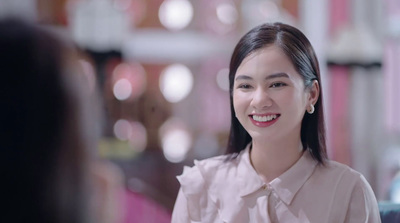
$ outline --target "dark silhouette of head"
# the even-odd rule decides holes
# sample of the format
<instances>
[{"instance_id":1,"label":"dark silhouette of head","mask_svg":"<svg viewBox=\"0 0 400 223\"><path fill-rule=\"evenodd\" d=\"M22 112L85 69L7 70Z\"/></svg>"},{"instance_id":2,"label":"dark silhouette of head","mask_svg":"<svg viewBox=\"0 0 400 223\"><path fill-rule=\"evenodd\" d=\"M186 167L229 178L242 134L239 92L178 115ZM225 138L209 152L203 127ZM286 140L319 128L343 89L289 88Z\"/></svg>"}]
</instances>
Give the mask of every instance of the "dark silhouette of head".
<instances>
[{"instance_id":1,"label":"dark silhouette of head","mask_svg":"<svg viewBox=\"0 0 400 223\"><path fill-rule=\"evenodd\" d=\"M77 51L72 46L49 29L17 19L7 18L0 21L0 71L2 82L0 97L1 108L0 119L0 133L2 192L5 196L7 209L3 209L0 219L10 219L2 222L91 222L89 191L88 187L90 183L89 162L94 156L97 135L94 125L94 117L90 118L89 111L92 104L85 86L85 80L81 74L76 63Z\"/></svg>"}]
</instances>

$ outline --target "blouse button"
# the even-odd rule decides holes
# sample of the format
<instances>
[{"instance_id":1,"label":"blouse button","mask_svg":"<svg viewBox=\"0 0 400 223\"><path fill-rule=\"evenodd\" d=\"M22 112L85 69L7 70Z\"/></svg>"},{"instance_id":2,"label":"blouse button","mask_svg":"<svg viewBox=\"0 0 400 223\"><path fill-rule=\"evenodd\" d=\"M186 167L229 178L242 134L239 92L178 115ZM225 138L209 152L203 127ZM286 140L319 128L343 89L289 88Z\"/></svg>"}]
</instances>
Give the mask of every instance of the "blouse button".
<instances>
[{"instance_id":1,"label":"blouse button","mask_svg":"<svg viewBox=\"0 0 400 223\"><path fill-rule=\"evenodd\" d=\"M264 184L262 187L263 190L267 190L271 188L270 187L268 184Z\"/></svg>"},{"instance_id":2,"label":"blouse button","mask_svg":"<svg viewBox=\"0 0 400 223\"><path fill-rule=\"evenodd\" d=\"M268 184L264 184L263 186L262 184L262 188L265 192L266 190L266 195L269 196L271 194L272 190L270 185Z\"/></svg>"}]
</instances>

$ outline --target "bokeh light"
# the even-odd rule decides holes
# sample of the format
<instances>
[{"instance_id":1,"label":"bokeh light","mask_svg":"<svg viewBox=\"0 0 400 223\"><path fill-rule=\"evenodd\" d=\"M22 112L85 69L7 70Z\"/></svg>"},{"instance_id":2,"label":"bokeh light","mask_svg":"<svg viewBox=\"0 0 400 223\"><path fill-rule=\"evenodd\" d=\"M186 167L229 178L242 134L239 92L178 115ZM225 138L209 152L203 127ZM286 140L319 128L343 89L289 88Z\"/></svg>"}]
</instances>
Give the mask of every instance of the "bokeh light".
<instances>
[{"instance_id":1,"label":"bokeh light","mask_svg":"<svg viewBox=\"0 0 400 223\"><path fill-rule=\"evenodd\" d=\"M189 151L191 142L191 138L188 132L179 129L175 129L170 131L166 133L162 139L162 146L164 155L167 160L174 163L182 162L185 158L188 151Z\"/></svg>"},{"instance_id":2,"label":"bokeh light","mask_svg":"<svg viewBox=\"0 0 400 223\"><path fill-rule=\"evenodd\" d=\"M143 125L142 123L134 121L134 122L129 121L125 119L120 119L115 122L115 123L113 127L115 137L123 141L129 141L130 144L135 151L140 152L141 152L146 148L147 144L147 133L146 129Z\"/></svg>"},{"instance_id":3,"label":"bokeh light","mask_svg":"<svg viewBox=\"0 0 400 223\"><path fill-rule=\"evenodd\" d=\"M175 163L182 162L186 158L187 154L190 150L192 145L192 137L187 128L184 122L178 118L174 117L169 119L160 127L159 131L159 135L161 142L163 153L166 159L171 162Z\"/></svg>"},{"instance_id":4,"label":"bokeh light","mask_svg":"<svg viewBox=\"0 0 400 223\"><path fill-rule=\"evenodd\" d=\"M160 89L163 95L167 101L174 103L178 102L185 98L189 94L192 89L193 85L193 77L191 72L188 67L181 64L173 64L164 69L160 77Z\"/></svg>"},{"instance_id":5,"label":"bokeh light","mask_svg":"<svg viewBox=\"0 0 400 223\"><path fill-rule=\"evenodd\" d=\"M114 134L119 140L123 140L124 141L129 139L132 134L132 129L131 125L129 121L124 119L121 119L116 121L113 128L114 132Z\"/></svg>"},{"instance_id":6,"label":"bokeh light","mask_svg":"<svg viewBox=\"0 0 400 223\"><path fill-rule=\"evenodd\" d=\"M113 90L114 95L117 99L122 101L127 99L131 96L132 92L132 86L129 80L122 78L123 79L119 79L114 85Z\"/></svg>"},{"instance_id":7,"label":"bokeh light","mask_svg":"<svg viewBox=\"0 0 400 223\"><path fill-rule=\"evenodd\" d=\"M165 0L161 5L159 11L159 19L162 25L168 29L173 30L180 30L188 26L191 21L193 17L193 8L190 2L186 0Z\"/></svg>"},{"instance_id":8,"label":"bokeh light","mask_svg":"<svg viewBox=\"0 0 400 223\"><path fill-rule=\"evenodd\" d=\"M223 68L217 73L216 78L217 85L223 90L225 91L229 91L229 69L227 68Z\"/></svg>"},{"instance_id":9,"label":"bokeh light","mask_svg":"<svg viewBox=\"0 0 400 223\"><path fill-rule=\"evenodd\" d=\"M238 27L237 24L239 19L239 15L238 10L233 0L221 0L216 2L211 1L208 4L207 10L209 15L204 18L204 23L208 31L212 31L215 34L222 35L226 35L230 33Z\"/></svg>"},{"instance_id":10,"label":"bokeh light","mask_svg":"<svg viewBox=\"0 0 400 223\"><path fill-rule=\"evenodd\" d=\"M234 4L233 3L226 2L219 4L216 8L217 16L219 20L220 21L224 24L231 25L235 24L238 18L238 13Z\"/></svg>"},{"instance_id":11,"label":"bokeh light","mask_svg":"<svg viewBox=\"0 0 400 223\"><path fill-rule=\"evenodd\" d=\"M114 84L113 89L114 96L119 100L124 101L122 100L133 99L138 97L144 92L146 85L146 75L143 67L139 64L134 63L132 64L125 63L121 63L114 68L112 80Z\"/></svg>"}]
</instances>

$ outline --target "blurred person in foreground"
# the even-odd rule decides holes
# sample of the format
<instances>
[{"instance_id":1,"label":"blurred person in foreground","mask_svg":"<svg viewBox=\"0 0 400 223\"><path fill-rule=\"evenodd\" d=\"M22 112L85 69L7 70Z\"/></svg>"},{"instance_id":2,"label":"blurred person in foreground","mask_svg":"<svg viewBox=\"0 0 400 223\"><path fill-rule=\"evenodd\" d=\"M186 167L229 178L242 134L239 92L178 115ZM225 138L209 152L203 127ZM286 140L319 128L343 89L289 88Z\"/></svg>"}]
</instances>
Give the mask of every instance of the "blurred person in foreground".
<instances>
[{"instance_id":1,"label":"blurred person in foreground","mask_svg":"<svg viewBox=\"0 0 400 223\"><path fill-rule=\"evenodd\" d=\"M280 23L266 23L253 28L240 39L233 52L231 59L229 76L231 111L231 130L227 148L227 155L196 161L194 166L190 168L186 167L182 175L178 177L181 185L172 216L172 223L205 222L228 222L232 223L257 222L291 223L295 222L342 223L379 223L380 219L378 205L373 191L366 179L361 174L347 166L328 159L326 154L325 133L320 72L317 58L309 41L301 31L289 25Z\"/></svg>"},{"instance_id":2,"label":"blurred person in foreground","mask_svg":"<svg viewBox=\"0 0 400 223\"><path fill-rule=\"evenodd\" d=\"M87 78L84 76L78 61L80 54L72 44L51 29L14 18L0 19L0 71L2 84L0 95L1 110L0 115L0 132L1 194L3 205L0 216L0 222L83 223L109 223L120 222L122 213L119 212L119 195L122 188L122 176L117 168L97 156L97 141L100 135L101 112L98 98L95 91L90 91Z\"/></svg>"}]
</instances>

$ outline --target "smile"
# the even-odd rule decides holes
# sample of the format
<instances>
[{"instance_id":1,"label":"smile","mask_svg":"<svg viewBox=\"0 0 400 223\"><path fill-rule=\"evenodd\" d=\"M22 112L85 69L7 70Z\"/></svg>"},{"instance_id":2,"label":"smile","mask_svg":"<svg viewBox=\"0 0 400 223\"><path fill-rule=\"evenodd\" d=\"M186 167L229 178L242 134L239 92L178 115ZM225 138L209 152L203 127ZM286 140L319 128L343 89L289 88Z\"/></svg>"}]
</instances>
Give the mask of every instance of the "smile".
<instances>
[{"instance_id":1,"label":"smile","mask_svg":"<svg viewBox=\"0 0 400 223\"><path fill-rule=\"evenodd\" d=\"M279 119L280 115L278 114L271 114L267 115L249 115L250 119L255 126L260 127L268 127L274 124Z\"/></svg>"},{"instance_id":2,"label":"smile","mask_svg":"<svg viewBox=\"0 0 400 223\"><path fill-rule=\"evenodd\" d=\"M251 116L253 120L260 122L266 122L271 121L277 118L279 116L277 115L271 115L261 116L257 115L253 115Z\"/></svg>"}]
</instances>

